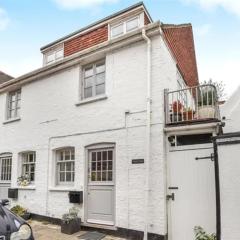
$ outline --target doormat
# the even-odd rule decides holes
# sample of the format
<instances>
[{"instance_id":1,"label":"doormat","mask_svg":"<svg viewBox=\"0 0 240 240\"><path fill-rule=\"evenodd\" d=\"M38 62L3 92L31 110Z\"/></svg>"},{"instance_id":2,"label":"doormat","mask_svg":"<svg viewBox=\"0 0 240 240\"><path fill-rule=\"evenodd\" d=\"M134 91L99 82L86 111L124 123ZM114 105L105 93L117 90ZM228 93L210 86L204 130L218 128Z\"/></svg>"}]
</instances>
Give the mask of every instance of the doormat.
<instances>
[{"instance_id":1,"label":"doormat","mask_svg":"<svg viewBox=\"0 0 240 240\"><path fill-rule=\"evenodd\" d=\"M107 235L97 232L88 232L84 234L80 236L79 235L79 239L86 240L100 240L106 236Z\"/></svg>"}]
</instances>

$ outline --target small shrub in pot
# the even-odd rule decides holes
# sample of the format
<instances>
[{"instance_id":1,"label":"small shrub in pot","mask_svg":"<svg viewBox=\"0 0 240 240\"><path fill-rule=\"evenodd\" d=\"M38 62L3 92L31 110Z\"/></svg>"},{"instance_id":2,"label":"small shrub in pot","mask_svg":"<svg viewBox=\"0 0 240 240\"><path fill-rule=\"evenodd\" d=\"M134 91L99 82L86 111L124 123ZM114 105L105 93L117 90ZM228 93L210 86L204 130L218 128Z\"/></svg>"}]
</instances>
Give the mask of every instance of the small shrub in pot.
<instances>
[{"instance_id":1,"label":"small shrub in pot","mask_svg":"<svg viewBox=\"0 0 240 240\"><path fill-rule=\"evenodd\" d=\"M19 205L15 205L17 206L12 207L10 210L15 214L19 216L25 220L29 220L31 217L31 213L28 212L27 209L24 208Z\"/></svg>"},{"instance_id":2,"label":"small shrub in pot","mask_svg":"<svg viewBox=\"0 0 240 240\"><path fill-rule=\"evenodd\" d=\"M74 207L70 209L69 208L69 213L64 214L62 217L61 228L61 232L65 234L69 234L70 235L75 233L79 231L80 231L81 225L81 220L78 216L78 214L79 210L75 207Z\"/></svg>"}]
</instances>

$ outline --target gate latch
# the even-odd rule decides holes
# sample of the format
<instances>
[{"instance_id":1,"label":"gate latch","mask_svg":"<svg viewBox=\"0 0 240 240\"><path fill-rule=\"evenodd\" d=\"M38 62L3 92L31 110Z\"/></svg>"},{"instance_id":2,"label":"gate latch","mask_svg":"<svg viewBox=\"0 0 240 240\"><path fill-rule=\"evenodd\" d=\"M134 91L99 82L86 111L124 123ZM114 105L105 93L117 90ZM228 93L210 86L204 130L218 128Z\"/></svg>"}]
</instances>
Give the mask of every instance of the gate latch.
<instances>
[{"instance_id":1,"label":"gate latch","mask_svg":"<svg viewBox=\"0 0 240 240\"><path fill-rule=\"evenodd\" d=\"M167 200L170 200L170 198L173 202L175 199L175 194L173 193L170 195L165 196L167 197Z\"/></svg>"}]
</instances>

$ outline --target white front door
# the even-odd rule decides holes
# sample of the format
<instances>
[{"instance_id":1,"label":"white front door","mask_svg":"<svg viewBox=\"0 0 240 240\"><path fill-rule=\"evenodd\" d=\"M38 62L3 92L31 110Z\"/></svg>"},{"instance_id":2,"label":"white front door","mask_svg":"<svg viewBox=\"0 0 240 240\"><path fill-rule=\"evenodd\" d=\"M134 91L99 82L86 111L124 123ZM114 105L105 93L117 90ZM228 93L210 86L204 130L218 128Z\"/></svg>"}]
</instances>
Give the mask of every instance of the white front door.
<instances>
[{"instance_id":1,"label":"white front door","mask_svg":"<svg viewBox=\"0 0 240 240\"><path fill-rule=\"evenodd\" d=\"M168 212L169 210L168 219L168 234L170 240L191 240L195 239L194 234L194 226L201 226L209 233L216 233L216 212L215 189L215 181L214 162L210 158L211 154L213 154L213 148L207 144L205 149L202 144L200 148L191 146L191 149L179 149L179 151L170 151L168 157Z\"/></svg>"},{"instance_id":2,"label":"white front door","mask_svg":"<svg viewBox=\"0 0 240 240\"><path fill-rule=\"evenodd\" d=\"M12 187L11 186L11 175L12 161L12 157L10 156L4 156L0 157L0 199L7 199L8 197L8 188Z\"/></svg>"},{"instance_id":3,"label":"white front door","mask_svg":"<svg viewBox=\"0 0 240 240\"><path fill-rule=\"evenodd\" d=\"M114 225L114 208L115 210L114 202L115 204L114 195L114 147L107 147L109 148L94 149L88 150L88 185L87 208L87 222L90 223L103 224L110 225Z\"/></svg>"}]
</instances>

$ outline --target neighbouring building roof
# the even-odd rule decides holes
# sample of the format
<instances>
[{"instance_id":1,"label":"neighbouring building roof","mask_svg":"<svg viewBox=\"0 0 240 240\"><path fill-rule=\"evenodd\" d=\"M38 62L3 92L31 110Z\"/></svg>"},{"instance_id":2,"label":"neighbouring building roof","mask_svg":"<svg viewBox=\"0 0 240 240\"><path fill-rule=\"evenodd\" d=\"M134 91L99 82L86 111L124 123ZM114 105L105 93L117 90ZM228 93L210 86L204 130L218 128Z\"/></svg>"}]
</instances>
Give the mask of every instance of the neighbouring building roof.
<instances>
[{"instance_id":1,"label":"neighbouring building roof","mask_svg":"<svg viewBox=\"0 0 240 240\"><path fill-rule=\"evenodd\" d=\"M147 15L151 22L153 22L153 21L150 15L143 2L141 1L129 7L117 12L106 17L89 25L78 30L52 42L40 48L41 51L45 50L47 48L52 47L52 46L61 42L74 36L79 34L84 31L102 23L125 13L130 11L134 9L142 6L147 14Z\"/></svg>"},{"instance_id":2,"label":"neighbouring building roof","mask_svg":"<svg viewBox=\"0 0 240 240\"><path fill-rule=\"evenodd\" d=\"M0 71L0 84L1 84L10 80L14 78L12 77L11 76L4 73L5 72Z\"/></svg>"},{"instance_id":3,"label":"neighbouring building roof","mask_svg":"<svg viewBox=\"0 0 240 240\"><path fill-rule=\"evenodd\" d=\"M197 66L195 51L194 40L193 36L192 25L190 24L182 24L178 25L170 24L162 24L162 28L167 42L169 47L173 54L177 62L179 68L188 86L194 86L199 85L198 73Z\"/></svg>"}]
</instances>

